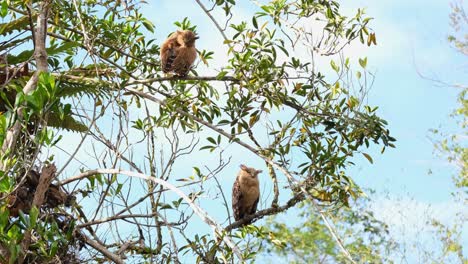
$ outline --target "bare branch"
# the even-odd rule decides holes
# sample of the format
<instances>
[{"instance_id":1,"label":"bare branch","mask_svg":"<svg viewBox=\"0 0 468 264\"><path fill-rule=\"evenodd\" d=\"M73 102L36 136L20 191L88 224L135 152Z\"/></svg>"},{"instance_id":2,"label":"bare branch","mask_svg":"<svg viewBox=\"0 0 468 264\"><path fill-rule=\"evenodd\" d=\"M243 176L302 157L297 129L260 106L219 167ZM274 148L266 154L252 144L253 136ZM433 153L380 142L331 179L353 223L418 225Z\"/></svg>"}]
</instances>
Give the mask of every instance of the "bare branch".
<instances>
[{"instance_id":1,"label":"bare branch","mask_svg":"<svg viewBox=\"0 0 468 264\"><path fill-rule=\"evenodd\" d=\"M157 212L153 214L137 214L121 215L117 215L101 219L95 220L81 224L80 224L75 227L80 228L81 228L93 225L98 225L104 223L122 219L131 218L146 218L153 217L157 215L160 215ZM184 223L185 222L177 223L172 222L170 223L166 221L162 221L158 223L158 225L173 226L179 225Z\"/></svg>"},{"instance_id":2,"label":"bare branch","mask_svg":"<svg viewBox=\"0 0 468 264\"><path fill-rule=\"evenodd\" d=\"M117 255L111 252L105 247L101 245L95 241L91 239L85 235L81 234L80 236L84 241L84 242L103 254L105 256L109 259L118 264L124 264L125 262Z\"/></svg>"},{"instance_id":3,"label":"bare branch","mask_svg":"<svg viewBox=\"0 0 468 264\"><path fill-rule=\"evenodd\" d=\"M198 216L207 224L212 228L215 233L215 235L222 234L223 230L221 226L214 221L206 212L197 205L184 193L179 189L166 181L161 179L143 174L130 171L125 171L117 169L98 169L94 170L91 170L69 178L59 183L59 185L63 185L98 174L120 174L138 178L153 182L161 185L171 190L184 199ZM243 260L242 255L239 249L232 240L228 237L224 236L223 239L226 244L230 247L239 259L241 261Z\"/></svg>"}]
</instances>

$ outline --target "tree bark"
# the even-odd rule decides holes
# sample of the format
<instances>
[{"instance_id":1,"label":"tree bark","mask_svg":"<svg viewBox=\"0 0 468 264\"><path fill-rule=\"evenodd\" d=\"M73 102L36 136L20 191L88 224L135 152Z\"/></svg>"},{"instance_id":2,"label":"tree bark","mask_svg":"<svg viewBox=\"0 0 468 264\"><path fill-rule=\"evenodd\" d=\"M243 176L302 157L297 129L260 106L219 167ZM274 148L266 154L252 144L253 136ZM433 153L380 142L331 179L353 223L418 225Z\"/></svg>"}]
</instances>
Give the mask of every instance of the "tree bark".
<instances>
[{"instance_id":1,"label":"tree bark","mask_svg":"<svg viewBox=\"0 0 468 264\"><path fill-rule=\"evenodd\" d=\"M37 18L37 23L36 28L31 28L34 44L34 56L36 61L37 69L36 71L22 90L26 94L36 89L40 72L48 72L47 54L46 49L47 25L47 21L50 7L52 0L46 0L41 3L38 17ZM21 123L22 115L21 111L18 111L16 121L12 127L8 129L2 148L0 151L0 157L4 158L5 154L10 153L9 156L14 151L17 139L21 131ZM0 170L6 171L7 167L8 159L5 159L0 165Z\"/></svg>"}]
</instances>

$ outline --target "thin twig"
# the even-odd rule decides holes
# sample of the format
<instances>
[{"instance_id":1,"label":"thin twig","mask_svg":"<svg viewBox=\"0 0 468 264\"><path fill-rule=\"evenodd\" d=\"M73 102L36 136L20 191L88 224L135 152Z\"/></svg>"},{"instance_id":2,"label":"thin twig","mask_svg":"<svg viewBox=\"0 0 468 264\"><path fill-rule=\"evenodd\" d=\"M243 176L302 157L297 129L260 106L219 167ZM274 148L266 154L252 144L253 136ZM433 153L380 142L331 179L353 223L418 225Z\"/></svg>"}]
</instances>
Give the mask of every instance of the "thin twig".
<instances>
[{"instance_id":1,"label":"thin twig","mask_svg":"<svg viewBox=\"0 0 468 264\"><path fill-rule=\"evenodd\" d=\"M223 36L224 40L228 40L227 36L225 35L224 31L213 16L212 16L210 12L203 4L200 0L195 0L197 3L203 10L206 14L212 21L215 25L218 30L222 36Z\"/></svg>"},{"instance_id":2,"label":"thin twig","mask_svg":"<svg viewBox=\"0 0 468 264\"><path fill-rule=\"evenodd\" d=\"M101 219L95 220L81 224L77 225L76 227L78 228L82 228L93 225L97 225L108 222L129 218L145 218L154 217L155 215L159 215L159 213L155 212L157 213L147 214L138 214L120 215L116 215L109 217ZM157 224L162 224L170 226L174 226L179 225L184 223L178 223L170 222L172 223L166 222L161 222Z\"/></svg>"}]
</instances>

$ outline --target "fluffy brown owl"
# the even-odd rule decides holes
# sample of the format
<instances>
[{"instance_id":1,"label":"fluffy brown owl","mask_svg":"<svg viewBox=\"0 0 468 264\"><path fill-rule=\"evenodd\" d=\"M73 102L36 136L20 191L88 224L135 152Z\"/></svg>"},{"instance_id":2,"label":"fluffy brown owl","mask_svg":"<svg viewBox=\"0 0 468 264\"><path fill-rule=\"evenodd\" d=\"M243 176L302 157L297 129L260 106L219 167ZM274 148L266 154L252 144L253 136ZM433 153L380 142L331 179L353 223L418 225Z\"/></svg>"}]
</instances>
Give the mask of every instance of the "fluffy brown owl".
<instances>
[{"instance_id":1,"label":"fluffy brown owl","mask_svg":"<svg viewBox=\"0 0 468 264\"><path fill-rule=\"evenodd\" d=\"M247 215L255 213L258 205L260 193L259 186L258 174L262 172L261 170L257 170L253 168L248 167L244 165L239 166L241 169L238 174L233 186L232 197L232 206L235 220L237 221L243 218Z\"/></svg>"},{"instance_id":2,"label":"fluffy brown owl","mask_svg":"<svg viewBox=\"0 0 468 264\"><path fill-rule=\"evenodd\" d=\"M182 31L178 30L169 36L162 45L160 52L162 71L165 73L173 72L177 75L182 77L187 75L191 68L194 62L197 57L197 52L195 46L195 40L199 38L195 33L189 30L184 30Z\"/></svg>"}]
</instances>

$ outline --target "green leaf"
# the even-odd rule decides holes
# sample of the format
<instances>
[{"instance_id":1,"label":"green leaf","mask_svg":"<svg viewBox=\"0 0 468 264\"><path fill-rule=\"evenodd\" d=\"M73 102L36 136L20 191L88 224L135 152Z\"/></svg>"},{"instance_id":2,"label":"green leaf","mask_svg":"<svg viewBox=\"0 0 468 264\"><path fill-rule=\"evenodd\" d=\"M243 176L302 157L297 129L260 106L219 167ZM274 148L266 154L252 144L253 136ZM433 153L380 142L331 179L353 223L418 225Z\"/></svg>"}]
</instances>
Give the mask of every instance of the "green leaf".
<instances>
[{"instance_id":1,"label":"green leaf","mask_svg":"<svg viewBox=\"0 0 468 264\"><path fill-rule=\"evenodd\" d=\"M86 125L75 119L74 119L72 115L64 115L62 119L62 117L60 117L59 113L58 113L53 112L49 113L49 120L48 118L47 126L57 128L64 129L68 131L75 132L85 132L89 129Z\"/></svg>"},{"instance_id":2,"label":"green leaf","mask_svg":"<svg viewBox=\"0 0 468 264\"><path fill-rule=\"evenodd\" d=\"M282 47L284 46L277 45L277 47L281 49L283 52L284 54L285 52L285 55L289 56L289 53L286 48Z\"/></svg>"},{"instance_id":3,"label":"green leaf","mask_svg":"<svg viewBox=\"0 0 468 264\"><path fill-rule=\"evenodd\" d=\"M142 21L143 26L149 31L152 33L154 33L154 26L152 22L148 20L147 21L146 19Z\"/></svg>"},{"instance_id":4,"label":"green leaf","mask_svg":"<svg viewBox=\"0 0 468 264\"><path fill-rule=\"evenodd\" d=\"M208 137L207 140L211 143L215 145L217 145L216 141L214 141L216 140L211 137Z\"/></svg>"},{"instance_id":5,"label":"green leaf","mask_svg":"<svg viewBox=\"0 0 468 264\"><path fill-rule=\"evenodd\" d=\"M30 228L35 228L37 222L38 214L39 216L39 211L37 207L33 205L29 213L30 221Z\"/></svg>"},{"instance_id":6,"label":"green leaf","mask_svg":"<svg viewBox=\"0 0 468 264\"><path fill-rule=\"evenodd\" d=\"M55 256L57 252L58 248L58 241L53 241L50 247L49 257L50 256Z\"/></svg>"},{"instance_id":7,"label":"green leaf","mask_svg":"<svg viewBox=\"0 0 468 264\"><path fill-rule=\"evenodd\" d=\"M359 71L358 72L357 70L356 75L359 80L362 76L361 72Z\"/></svg>"},{"instance_id":8,"label":"green leaf","mask_svg":"<svg viewBox=\"0 0 468 264\"><path fill-rule=\"evenodd\" d=\"M46 48L47 53L49 57L52 56L59 55L63 53L65 53L72 52L74 48L78 47L80 44L76 42L65 42L61 44L61 45L48 48ZM8 55L7 59L10 65L11 64L17 64L30 60L34 52L34 50L26 50L17 55Z\"/></svg>"},{"instance_id":9,"label":"green leaf","mask_svg":"<svg viewBox=\"0 0 468 264\"><path fill-rule=\"evenodd\" d=\"M123 185L122 183L119 183L116 189L115 194L119 194L121 192Z\"/></svg>"},{"instance_id":10,"label":"green leaf","mask_svg":"<svg viewBox=\"0 0 468 264\"><path fill-rule=\"evenodd\" d=\"M336 65L336 63L332 60L331 59L330 64L333 70L337 72L338 73L340 69L340 67Z\"/></svg>"},{"instance_id":11,"label":"green leaf","mask_svg":"<svg viewBox=\"0 0 468 264\"><path fill-rule=\"evenodd\" d=\"M12 183L10 179L10 177L6 176L2 170L0 173L1 174L0 179L0 193L6 193L10 192L10 191L12 187Z\"/></svg>"},{"instance_id":12,"label":"green leaf","mask_svg":"<svg viewBox=\"0 0 468 264\"><path fill-rule=\"evenodd\" d=\"M450 252L455 252L459 251L461 247L460 246L460 245L454 242L450 242L447 248L447 250Z\"/></svg>"},{"instance_id":13,"label":"green leaf","mask_svg":"<svg viewBox=\"0 0 468 264\"><path fill-rule=\"evenodd\" d=\"M219 80L223 79L227 74L229 72L223 71L221 71L217 76L216 78Z\"/></svg>"},{"instance_id":14,"label":"green leaf","mask_svg":"<svg viewBox=\"0 0 468 264\"><path fill-rule=\"evenodd\" d=\"M171 205L167 204L163 203L165 204L161 204L163 205L159 208L162 210L167 209L173 209L173 207Z\"/></svg>"},{"instance_id":15,"label":"green leaf","mask_svg":"<svg viewBox=\"0 0 468 264\"><path fill-rule=\"evenodd\" d=\"M365 158L372 164L373 164L373 160L371 156L370 155L366 153L362 153Z\"/></svg>"},{"instance_id":16,"label":"green leaf","mask_svg":"<svg viewBox=\"0 0 468 264\"><path fill-rule=\"evenodd\" d=\"M366 68L367 64L367 57L363 58L365 59L359 59L359 63L362 68Z\"/></svg>"},{"instance_id":17,"label":"green leaf","mask_svg":"<svg viewBox=\"0 0 468 264\"><path fill-rule=\"evenodd\" d=\"M212 146L206 145L208 146L204 146L199 149L199 150L203 150L207 149L211 150L214 148Z\"/></svg>"},{"instance_id":18,"label":"green leaf","mask_svg":"<svg viewBox=\"0 0 468 264\"><path fill-rule=\"evenodd\" d=\"M16 30L19 31L25 30L28 28L29 24L29 16L24 16L16 20L13 20L7 23L4 23L0 24L0 34L4 35L9 34ZM4 0L2 4L7 2L8 1ZM33 15L33 19L35 19L34 17L37 15Z\"/></svg>"},{"instance_id":19,"label":"green leaf","mask_svg":"<svg viewBox=\"0 0 468 264\"><path fill-rule=\"evenodd\" d=\"M0 113L0 147L2 146L6 135L7 127L7 123L5 115ZM2 171L1 173L3 173Z\"/></svg>"},{"instance_id":20,"label":"green leaf","mask_svg":"<svg viewBox=\"0 0 468 264\"><path fill-rule=\"evenodd\" d=\"M9 215L7 210L0 210L0 230L4 230L3 228L7 226L8 223L9 225Z\"/></svg>"},{"instance_id":21,"label":"green leaf","mask_svg":"<svg viewBox=\"0 0 468 264\"><path fill-rule=\"evenodd\" d=\"M0 12L0 16L3 18L5 18L7 16L8 12L8 4L6 0L3 0L1 4Z\"/></svg>"}]
</instances>

